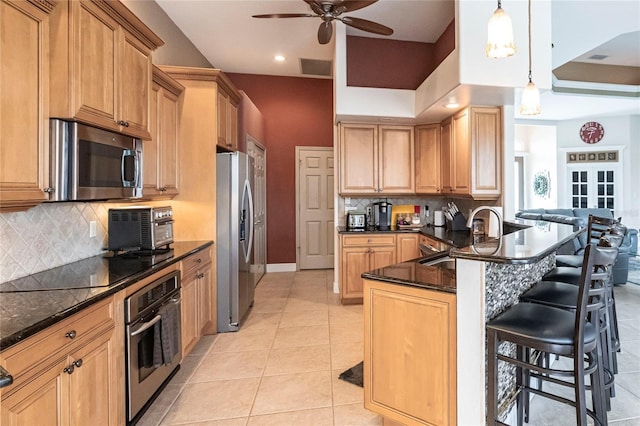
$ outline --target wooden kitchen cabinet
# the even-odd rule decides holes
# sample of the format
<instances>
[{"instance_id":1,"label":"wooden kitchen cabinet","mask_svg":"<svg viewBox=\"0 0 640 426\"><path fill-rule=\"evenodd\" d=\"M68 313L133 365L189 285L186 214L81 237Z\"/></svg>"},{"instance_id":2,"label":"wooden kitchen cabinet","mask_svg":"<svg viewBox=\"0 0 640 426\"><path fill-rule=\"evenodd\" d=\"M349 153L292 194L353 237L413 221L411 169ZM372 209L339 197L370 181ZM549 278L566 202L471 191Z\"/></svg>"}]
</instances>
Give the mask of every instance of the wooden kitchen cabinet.
<instances>
[{"instance_id":1,"label":"wooden kitchen cabinet","mask_svg":"<svg viewBox=\"0 0 640 426\"><path fill-rule=\"evenodd\" d=\"M406 234L399 233L397 236L397 262L399 263L421 257L421 253L419 247L419 235L416 233L410 234Z\"/></svg>"},{"instance_id":2,"label":"wooden kitchen cabinet","mask_svg":"<svg viewBox=\"0 0 640 426\"><path fill-rule=\"evenodd\" d=\"M182 325L182 343L183 357L187 355L205 334L215 334L217 329L215 309L216 303L216 294L213 283L211 248L194 254L183 260L181 264L182 280L182 301L181 305Z\"/></svg>"},{"instance_id":3,"label":"wooden kitchen cabinet","mask_svg":"<svg viewBox=\"0 0 640 426\"><path fill-rule=\"evenodd\" d=\"M348 304L362 303L363 279L361 273L391 265L396 263L396 234L367 234L365 235L341 235L341 258L340 262L341 272L341 304Z\"/></svg>"},{"instance_id":4,"label":"wooden kitchen cabinet","mask_svg":"<svg viewBox=\"0 0 640 426\"><path fill-rule=\"evenodd\" d=\"M415 131L416 193L421 194L442 194L441 155L441 128L440 124L432 124L430 125L416 126Z\"/></svg>"},{"instance_id":5,"label":"wooden kitchen cabinet","mask_svg":"<svg viewBox=\"0 0 640 426\"><path fill-rule=\"evenodd\" d=\"M237 151L238 147L238 109L239 99L234 96L232 91L227 91L225 87L219 87L217 98L217 127L218 131L217 138L217 145L225 150L232 151Z\"/></svg>"},{"instance_id":6,"label":"wooden kitchen cabinet","mask_svg":"<svg viewBox=\"0 0 640 426\"><path fill-rule=\"evenodd\" d=\"M365 124L344 123L340 125L339 155L340 169L340 195L386 195L411 194L415 193L415 177L414 134L412 126L400 126Z\"/></svg>"},{"instance_id":7,"label":"wooden kitchen cabinet","mask_svg":"<svg viewBox=\"0 0 640 426\"><path fill-rule=\"evenodd\" d=\"M443 123L441 130L441 159L443 182L443 192L463 196L469 196L474 199L481 200L491 200L500 198L502 190L502 127L501 109L497 107L470 107L461 111ZM450 178L450 182L445 181Z\"/></svg>"},{"instance_id":8,"label":"wooden kitchen cabinet","mask_svg":"<svg viewBox=\"0 0 640 426\"><path fill-rule=\"evenodd\" d=\"M6 366L14 375L14 384L2 390L1 423L8 425L33 424L74 425L96 424L117 425L123 423L124 413L123 404L119 403L124 382L119 373L117 347L123 348L117 342L115 328L116 316L113 299L108 299L82 311L54 326L39 333L8 349L1 354Z\"/></svg>"},{"instance_id":9,"label":"wooden kitchen cabinet","mask_svg":"<svg viewBox=\"0 0 640 426\"><path fill-rule=\"evenodd\" d=\"M364 407L402 425L447 425L456 424L456 379L456 295L447 293L364 279L364 320L365 324L364 387Z\"/></svg>"},{"instance_id":10,"label":"wooden kitchen cabinet","mask_svg":"<svg viewBox=\"0 0 640 426\"><path fill-rule=\"evenodd\" d=\"M172 197L178 194L178 149L179 127L179 98L184 89L184 87L154 65L153 70L153 77L152 94L150 104L150 121L151 139L143 143L144 168L143 189L143 198L161 198Z\"/></svg>"},{"instance_id":11,"label":"wooden kitchen cabinet","mask_svg":"<svg viewBox=\"0 0 640 426\"><path fill-rule=\"evenodd\" d=\"M434 238L429 237L425 235L420 234L419 237L419 242L418 240L419 245L423 246L432 251L434 254L438 252L444 251L448 251L451 247L447 244L440 241Z\"/></svg>"},{"instance_id":12,"label":"wooden kitchen cabinet","mask_svg":"<svg viewBox=\"0 0 640 426\"><path fill-rule=\"evenodd\" d=\"M51 98L50 111L52 117L75 120L144 139L150 139L150 105L152 74L151 52L163 44L162 40L156 35L119 1L99 2L84 0L72 1L62 0L51 15L51 83L50 88Z\"/></svg>"},{"instance_id":13,"label":"wooden kitchen cabinet","mask_svg":"<svg viewBox=\"0 0 640 426\"><path fill-rule=\"evenodd\" d=\"M49 14L55 6L55 2L41 1L19 1L1 0L0 5L0 84L2 93L0 97L0 211L24 210L49 199L49 53Z\"/></svg>"}]
</instances>

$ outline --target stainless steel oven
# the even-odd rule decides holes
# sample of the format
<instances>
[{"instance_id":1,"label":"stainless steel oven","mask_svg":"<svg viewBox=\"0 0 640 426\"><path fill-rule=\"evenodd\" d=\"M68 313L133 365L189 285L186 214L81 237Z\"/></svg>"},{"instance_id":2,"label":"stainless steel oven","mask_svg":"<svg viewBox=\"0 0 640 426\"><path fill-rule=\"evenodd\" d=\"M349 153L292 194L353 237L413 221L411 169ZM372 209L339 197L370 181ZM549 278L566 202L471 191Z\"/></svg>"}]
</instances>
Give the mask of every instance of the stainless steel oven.
<instances>
[{"instance_id":1,"label":"stainless steel oven","mask_svg":"<svg viewBox=\"0 0 640 426\"><path fill-rule=\"evenodd\" d=\"M127 424L135 424L167 382L178 369L182 359L180 317L180 272L176 271L156 280L125 299L126 347L127 409Z\"/></svg>"},{"instance_id":2,"label":"stainless steel oven","mask_svg":"<svg viewBox=\"0 0 640 426\"><path fill-rule=\"evenodd\" d=\"M142 196L142 140L75 122L70 122L57 119L50 119L50 154L50 178L52 187L49 201L98 200L138 198Z\"/></svg>"}]
</instances>

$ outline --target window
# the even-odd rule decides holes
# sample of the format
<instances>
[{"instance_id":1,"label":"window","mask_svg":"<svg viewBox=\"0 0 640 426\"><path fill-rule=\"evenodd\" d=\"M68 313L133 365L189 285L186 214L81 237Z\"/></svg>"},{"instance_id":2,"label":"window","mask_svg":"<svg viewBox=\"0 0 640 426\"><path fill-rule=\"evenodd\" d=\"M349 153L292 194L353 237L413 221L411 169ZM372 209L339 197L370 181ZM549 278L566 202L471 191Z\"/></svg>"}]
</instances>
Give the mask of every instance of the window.
<instances>
[{"instance_id":1,"label":"window","mask_svg":"<svg viewBox=\"0 0 640 426\"><path fill-rule=\"evenodd\" d=\"M589 164L582 164L578 166L569 166L569 180L570 186L569 190L571 207L576 208L606 208L611 210L620 209L620 199L616 200L616 195L620 193L617 180L621 175L619 171L619 166L615 165Z\"/></svg>"}]
</instances>

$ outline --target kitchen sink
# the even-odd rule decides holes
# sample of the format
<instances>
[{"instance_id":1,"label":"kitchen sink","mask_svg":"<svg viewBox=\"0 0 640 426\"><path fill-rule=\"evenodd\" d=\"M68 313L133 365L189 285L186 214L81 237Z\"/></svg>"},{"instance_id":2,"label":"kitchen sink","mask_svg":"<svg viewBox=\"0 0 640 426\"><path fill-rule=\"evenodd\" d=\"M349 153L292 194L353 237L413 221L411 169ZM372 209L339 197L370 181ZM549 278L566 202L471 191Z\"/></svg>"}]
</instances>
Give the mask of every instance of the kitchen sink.
<instances>
[{"instance_id":1,"label":"kitchen sink","mask_svg":"<svg viewBox=\"0 0 640 426\"><path fill-rule=\"evenodd\" d=\"M433 266L448 269L455 269L456 266L455 259L448 256L447 256L433 260L427 259L420 261L421 264L425 266Z\"/></svg>"}]
</instances>

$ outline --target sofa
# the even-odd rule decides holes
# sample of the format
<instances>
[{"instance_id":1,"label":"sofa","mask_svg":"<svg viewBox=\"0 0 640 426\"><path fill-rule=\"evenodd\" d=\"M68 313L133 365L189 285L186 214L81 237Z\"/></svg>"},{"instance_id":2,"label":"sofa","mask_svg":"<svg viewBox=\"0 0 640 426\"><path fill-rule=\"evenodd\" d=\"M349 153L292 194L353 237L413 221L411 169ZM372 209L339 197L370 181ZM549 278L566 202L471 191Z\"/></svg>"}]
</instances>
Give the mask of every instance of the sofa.
<instances>
[{"instance_id":1,"label":"sofa","mask_svg":"<svg viewBox=\"0 0 640 426\"><path fill-rule=\"evenodd\" d=\"M573 225L575 230L586 227L588 222L589 215L610 218L614 217L610 209L602 208L587 208L561 209L529 209L520 211L514 215L518 218L539 221L553 222ZM622 284L626 284L628 278L629 260L629 256L638 256L638 230L634 229L628 229L622 243L619 248L619 255L613 269L613 283L618 285ZM582 254L587 243L587 237L584 232L583 234L566 244L557 251L558 254Z\"/></svg>"}]
</instances>

